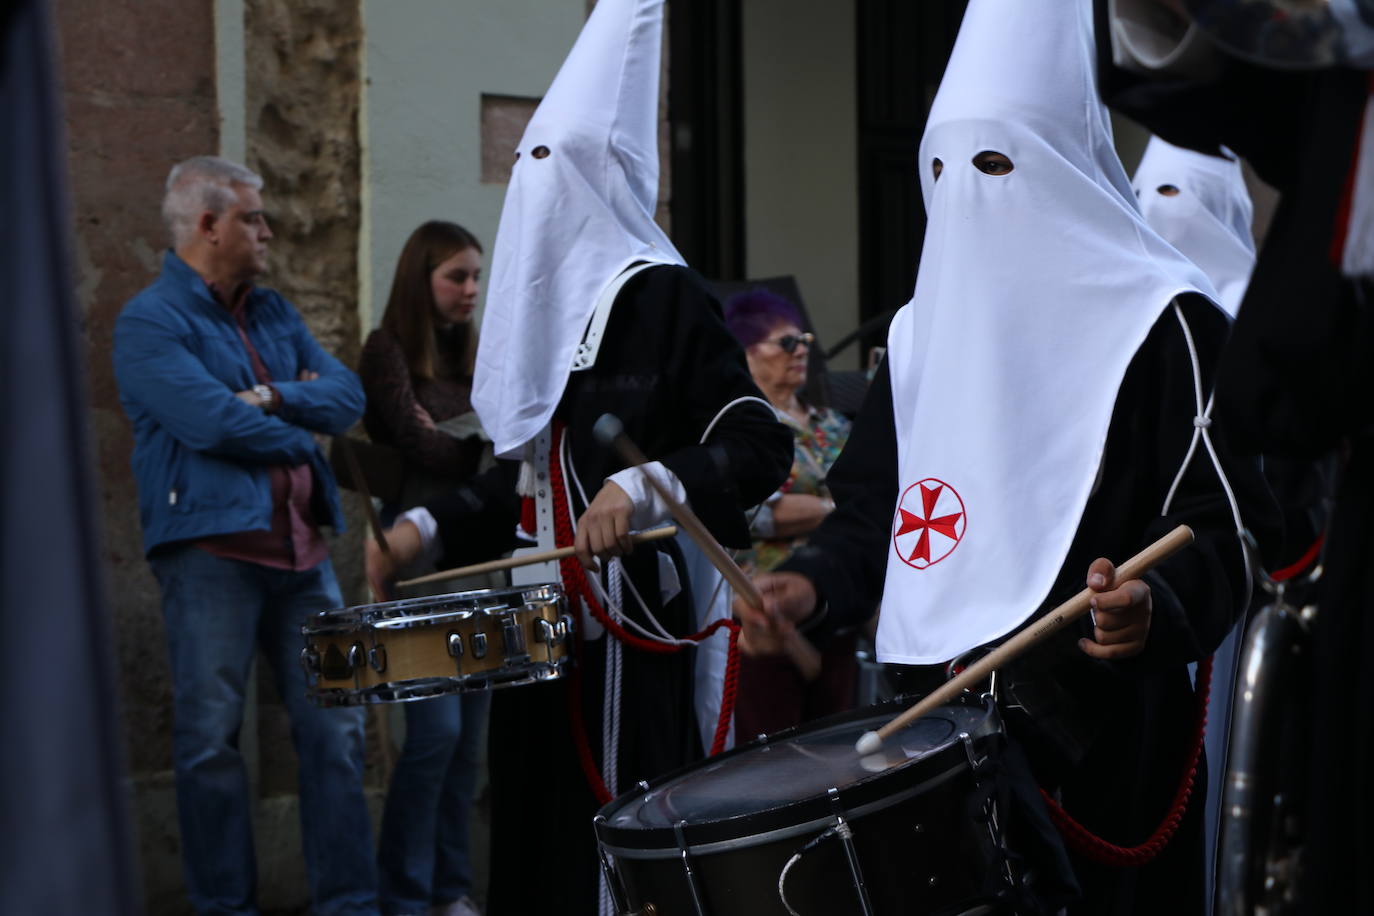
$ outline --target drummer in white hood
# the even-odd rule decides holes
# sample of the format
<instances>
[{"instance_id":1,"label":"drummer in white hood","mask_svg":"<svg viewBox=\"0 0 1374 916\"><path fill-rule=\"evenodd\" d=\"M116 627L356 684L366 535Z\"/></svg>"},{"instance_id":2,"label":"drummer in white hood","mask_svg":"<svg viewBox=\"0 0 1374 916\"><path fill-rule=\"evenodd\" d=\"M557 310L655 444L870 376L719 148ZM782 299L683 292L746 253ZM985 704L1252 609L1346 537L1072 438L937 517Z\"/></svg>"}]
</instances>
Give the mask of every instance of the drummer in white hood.
<instances>
[{"instance_id":1,"label":"drummer in white hood","mask_svg":"<svg viewBox=\"0 0 1374 916\"><path fill-rule=\"evenodd\" d=\"M759 619L737 600L736 612L756 626L799 626L820 636L863 617L882 597L877 654L907 680L1016 631L1040 609L1088 585L1097 591L1095 617L1002 672L1009 731L1026 750L1039 785L1060 794L1068 813L1113 844L1142 844L1166 816L1183 774L1195 706L1185 664L1213 651L1242 608L1247 589L1235 515L1204 447L1189 451L1194 436L1207 432L1251 530L1271 524L1274 509L1255 466L1230 459L1222 430L1209 425L1202 397L1228 325L1208 278L1146 225L1113 146L1109 116L1097 98L1089 0L972 0L922 140L920 178L929 219L914 297L891 323L888 351L848 444L828 478L839 508L782 572L759 578L770 616ZM1074 852L1071 878L1050 853L1053 835L1020 840L1040 871L1044 906L1068 900L1075 877L1083 896L1069 911L1086 914L1203 912L1201 830L1195 805L1165 848L1144 866L1108 868ZM1110 557L1121 561L1181 522L1195 528L1197 543L1140 581L1116 583ZM1042 812L1034 790L1017 792L1023 831Z\"/></svg>"},{"instance_id":2,"label":"drummer in white hood","mask_svg":"<svg viewBox=\"0 0 1374 916\"><path fill-rule=\"evenodd\" d=\"M600 0L519 143L497 237L474 379L473 404L499 456L514 460L404 519L387 535L398 561L441 546L446 566L479 561L509 549L519 522L542 548L575 544L584 566L602 561L590 588L612 616L619 595L623 626L638 639L660 642L700 631L712 614L729 615L717 575L690 544L662 540L629 550L628 533L672 521L641 476L592 434L603 412L619 416L629 437L653 460L648 467L728 547L750 546L745 510L774 492L790 472L792 438L752 382L743 352L722 321L719 305L653 219L658 193L658 86L663 0ZM609 637L597 618L580 616L578 679L500 691L491 712L493 839L490 913L594 912L598 877L591 823L600 792L611 794L699 758L718 732L724 632L695 649L668 654L646 652ZM515 583L565 581L575 613L581 604L575 561L516 570ZM369 578L380 588L395 571L393 564L369 549Z\"/></svg>"}]
</instances>

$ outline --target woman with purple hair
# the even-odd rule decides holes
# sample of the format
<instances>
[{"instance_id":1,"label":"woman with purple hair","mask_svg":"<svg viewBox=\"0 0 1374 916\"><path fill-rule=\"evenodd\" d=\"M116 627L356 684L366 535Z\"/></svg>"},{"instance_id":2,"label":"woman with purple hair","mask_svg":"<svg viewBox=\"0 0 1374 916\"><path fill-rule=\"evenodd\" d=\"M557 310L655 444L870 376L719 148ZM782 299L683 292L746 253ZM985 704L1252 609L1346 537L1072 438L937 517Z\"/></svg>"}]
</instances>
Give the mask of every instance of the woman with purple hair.
<instances>
[{"instance_id":1,"label":"woman with purple hair","mask_svg":"<svg viewBox=\"0 0 1374 916\"><path fill-rule=\"evenodd\" d=\"M800 394L807 381L807 358L815 337L801 330L801 317L790 301L759 287L733 296L724 307L727 326L745 348L752 378L794 435L794 459L789 479L752 514L753 547L737 559L750 574L770 571L787 559L835 506L824 480L849 435L850 423L845 417L829 409L805 403ZM741 665L739 699L736 708L736 733L742 737L766 734L852 706L856 675L855 632L838 634L823 645L821 674L809 683L788 655L747 651Z\"/></svg>"}]
</instances>

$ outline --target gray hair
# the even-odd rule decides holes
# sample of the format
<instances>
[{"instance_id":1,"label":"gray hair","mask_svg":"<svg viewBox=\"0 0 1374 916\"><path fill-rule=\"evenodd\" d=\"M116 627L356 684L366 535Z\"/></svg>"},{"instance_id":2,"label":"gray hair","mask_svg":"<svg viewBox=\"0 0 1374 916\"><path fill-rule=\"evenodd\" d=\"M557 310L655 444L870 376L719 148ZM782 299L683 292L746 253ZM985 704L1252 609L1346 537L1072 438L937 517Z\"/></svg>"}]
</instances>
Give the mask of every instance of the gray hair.
<instances>
[{"instance_id":1,"label":"gray hair","mask_svg":"<svg viewBox=\"0 0 1374 916\"><path fill-rule=\"evenodd\" d=\"M208 155L192 157L174 165L167 178L162 206L162 217L174 247L179 247L193 238L195 227L201 213L207 210L217 215L223 213L237 201L232 185L244 185L257 190L262 189L263 181L261 177L246 167L221 157Z\"/></svg>"}]
</instances>

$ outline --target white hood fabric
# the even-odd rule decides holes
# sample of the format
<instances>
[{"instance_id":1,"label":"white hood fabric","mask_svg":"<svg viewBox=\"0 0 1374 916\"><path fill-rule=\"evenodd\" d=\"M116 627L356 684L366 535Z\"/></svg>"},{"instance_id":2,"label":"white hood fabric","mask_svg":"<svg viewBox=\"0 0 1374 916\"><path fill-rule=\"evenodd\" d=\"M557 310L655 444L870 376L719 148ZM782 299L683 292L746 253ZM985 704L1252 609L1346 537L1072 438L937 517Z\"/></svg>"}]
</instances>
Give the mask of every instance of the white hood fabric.
<instances>
[{"instance_id":1,"label":"white hood fabric","mask_svg":"<svg viewBox=\"0 0 1374 916\"><path fill-rule=\"evenodd\" d=\"M683 265L683 259L653 219L658 195L658 111L664 0L600 0L521 138L499 225L475 371L472 402L500 457L513 457L547 425L567 383L575 352L602 290L627 267L640 261Z\"/></svg>"},{"instance_id":2,"label":"white hood fabric","mask_svg":"<svg viewBox=\"0 0 1374 916\"><path fill-rule=\"evenodd\" d=\"M1155 136L1150 142L1132 180L1144 215L1152 228L1205 272L1220 296L1220 304L1232 318L1236 316L1255 263L1255 247L1252 232L1253 206L1238 160L1208 155L1177 147ZM1172 195L1162 192L1170 186L1178 191Z\"/></svg>"},{"instance_id":3,"label":"white hood fabric","mask_svg":"<svg viewBox=\"0 0 1374 916\"><path fill-rule=\"evenodd\" d=\"M1113 146L1110 122L1095 89L1091 0L971 0L920 147L920 172L928 222L914 297L890 325L888 354L898 446L899 502L895 510L877 643L881 661L914 664L942 662L1011 632L1044 602L1064 561L1098 472L1117 392L1129 361L1175 295L1195 290L1216 299L1204 274L1148 228ZM1015 166L1009 174L984 174L972 162L984 150L1005 154ZM937 157L944 166L937 183L931 169Z\"/></svg>"}]
</instances>

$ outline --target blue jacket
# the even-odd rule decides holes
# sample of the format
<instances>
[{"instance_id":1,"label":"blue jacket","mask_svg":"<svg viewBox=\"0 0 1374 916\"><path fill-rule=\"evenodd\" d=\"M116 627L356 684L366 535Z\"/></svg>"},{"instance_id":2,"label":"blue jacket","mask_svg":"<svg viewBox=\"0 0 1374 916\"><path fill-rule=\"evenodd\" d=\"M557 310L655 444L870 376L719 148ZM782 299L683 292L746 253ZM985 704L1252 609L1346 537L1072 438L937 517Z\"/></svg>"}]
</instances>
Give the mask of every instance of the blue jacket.
<instances>
[{"instance_id":1,"label":"blue jacket","mask_svg":"<svg viewBox=\"0 0 1374 916\"><path fill-rule=\"evenodd\" d=\"M213 297L202 278L172 251L167 251L160 276L126 304L115 324L112 357L122 405L132 424L135 441L132 464L139 491L144 548L148 553L161 544L225 533L269 529L272 509L268 467L309 463L314 475L313 507L316 519L342 531L343 525L334 477L311 432L340 435L358 419L364 409L364 395L357 376L318 346L297 311L276 291L255 287L247 301L247 333L268 370L282 403L272 415L237 398L234 393L251 388L257 382L233 317ZM317 380L296 382L301 370L319 373Z\"/></svg>"}]
</instances>

